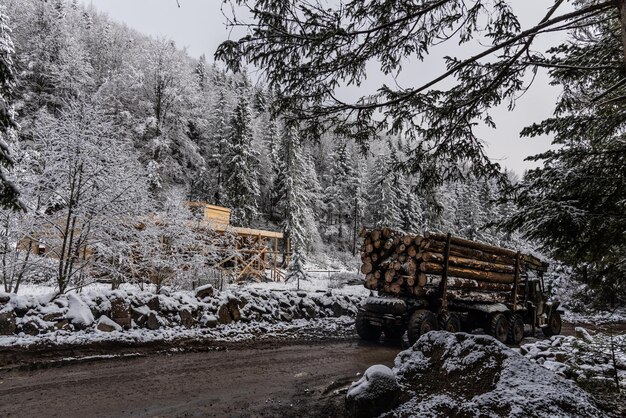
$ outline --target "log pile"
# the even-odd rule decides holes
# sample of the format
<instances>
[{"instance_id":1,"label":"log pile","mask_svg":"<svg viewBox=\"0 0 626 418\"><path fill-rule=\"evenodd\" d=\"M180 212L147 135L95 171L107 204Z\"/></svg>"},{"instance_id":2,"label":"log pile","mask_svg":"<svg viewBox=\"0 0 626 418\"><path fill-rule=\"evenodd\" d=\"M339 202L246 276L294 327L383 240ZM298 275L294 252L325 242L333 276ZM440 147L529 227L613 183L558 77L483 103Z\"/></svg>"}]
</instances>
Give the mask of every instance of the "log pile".
<instances>
[{"instance_id":1,"label":"log pile","mask_svg":"<svg viewBox=\"0 0 626 418\"><path fill-rule=\"evenodd\" d=\"M427 233L422 235L402 233L388 228L360 231L363 241L361 255L362 264L361 272L366 275L365 286L369 289L400 296L435 296L440 293L440 284L445 262L446 235ZM452 236L450 240L448 263L448 279L446 287L446 297L450 300L456 299L489 302L505 302L510 300L515 280L517 256L520 258L519 275L523 274L527 265L543 271L547 266L534 257L520 254L514 251Z\"/></svg>"}]
</instances>

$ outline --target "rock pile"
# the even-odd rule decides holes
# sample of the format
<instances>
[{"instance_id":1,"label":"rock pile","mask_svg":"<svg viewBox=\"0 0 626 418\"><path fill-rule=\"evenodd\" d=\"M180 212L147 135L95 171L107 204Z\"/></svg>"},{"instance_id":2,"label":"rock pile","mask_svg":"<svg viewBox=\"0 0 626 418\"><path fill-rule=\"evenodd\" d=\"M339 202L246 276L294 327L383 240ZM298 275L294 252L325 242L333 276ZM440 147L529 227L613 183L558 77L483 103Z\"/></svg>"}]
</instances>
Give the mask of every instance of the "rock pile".
<instances>
[{"instance_id":1,"label":"rock pile","mask_svg":"<svg viewBox=\"0 0 626 418\"><path fill-rule=\"evenodd\" d=\"M158 294L140 291L87 291L83 293L72 293L55 297L28 296L0 293L0 335L36 335L62 330L67 331L93 329L103 332L121 331L133 328L155 329L181 327L186 328L213 327L234 322L264 321L274 323L302 318L306 319L347 316L355 316L363 298L357 296L335 295L328 293L315 293L284 291L275 291L243 288L233 292L217 292L209 286L205 286L194 292L179 292Z\"/></svg>"},{"instance_id":2,"label":"rock pile","mask_svg":"<svg viewBox=\"0 0 626 418\"><path fill-rule=\"evenodd\" d=\"M525 344L520 347L520 353L533 362L537 363L561 376L583 385L604 385L608 389L612 387L616 389L615 377L616 373L620 379L626 382L626 353L621 349L626 341L626 336L615 336L613 343L608 335L598 334L591 336L586 330L577 328L577 337L557 335L552 337L548 340L541 340L533 343ZM611 348L611 343L616 348L614 362Z\"/></svg>"}]
</instances>

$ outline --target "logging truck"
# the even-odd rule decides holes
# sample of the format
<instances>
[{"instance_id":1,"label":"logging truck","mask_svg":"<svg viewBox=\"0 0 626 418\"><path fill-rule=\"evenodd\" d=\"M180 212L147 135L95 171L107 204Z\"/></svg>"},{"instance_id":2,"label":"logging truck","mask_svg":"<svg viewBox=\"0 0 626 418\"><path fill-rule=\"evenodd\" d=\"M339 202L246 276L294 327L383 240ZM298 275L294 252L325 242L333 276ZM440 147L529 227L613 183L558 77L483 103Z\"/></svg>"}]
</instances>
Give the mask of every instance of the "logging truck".
<instances>
[{"instance_id":1,"label":"logging truck","mask_svg":"<svg viewBox=\"0 0 626 418\"><path fill-rule=\"evenodd\" d=\"M362 231L361 271L365 276L365 286L372 291L357 314L356 329L359 336L364 340L378 341L383 333L388 340L400 340L406 331L411 346L423 334L431 330L470 331L480 328L503 343L518 344L523 339L526 325L534 331L539 327L547 337L561 332L561 319L558 301L548 300L543 277L548 268L548 264L531 255L454 236L430 233L419 235L406 234L385 228Z\"/></svg>"}]
</instances>

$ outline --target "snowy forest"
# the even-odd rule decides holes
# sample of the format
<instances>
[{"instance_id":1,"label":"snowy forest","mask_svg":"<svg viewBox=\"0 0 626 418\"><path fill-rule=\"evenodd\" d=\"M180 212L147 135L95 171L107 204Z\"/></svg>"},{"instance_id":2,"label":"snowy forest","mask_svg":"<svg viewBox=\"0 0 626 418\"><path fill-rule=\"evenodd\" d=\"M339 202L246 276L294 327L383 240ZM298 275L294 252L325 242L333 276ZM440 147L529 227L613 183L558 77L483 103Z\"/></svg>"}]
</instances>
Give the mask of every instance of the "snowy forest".
<instances>
[{"instance_id":1,"label":"snowy forest","mask_svg":"<svg viewBox=\"0 0 626 418\"><path fill-rule=\"evenodd\" d=\"M376 143L364 154L356 143L328 132L316 141L302 141L298 127L270 114L267 108L273 94L244 73L232 76L217 64L208 64L204 56L194 59L167 39L151 39L112 21L95 10L62 0L50 1L7 1L2 17L3 56L10 57L12 103L18 128L9 130L7 145L14 164L8 172L27 211L2 211L4 289L17 289L24 274L31 274L43 260L14 252L10 245L49 225L71 231L70 223L82 223L79 234L63 244L77 254L93 246L101 267L110 276L121 277L132 248L155 247L164 226L156 223L140 232L128 227L129 219L154 215L152 219L167 219L168 234L183 242L193 236L184 223L193 216L183 203L188 200L202 201L231 208L233 225L285 230L302 259L322 267L356 267L356 232L364 226L386 226L407 231L452 231L468 238L517 247L524 244L517 234L498 232L494 224L513 212L512 204L499 204L500 190L497 181L466 176L420 194L420 177L399 171L412 139L392 135ZM81 275L81 260L62 260L58 278L62 291ZM174 269L184 264L164 254L146 262L163 263ZM60 226L58 219L69 220Z\"/></svg>"},{"instance_id":2,"label":"snowy forest","mask_svg":"<svg viewBox=\"0 0 626 418\"><path fill-rule=\"evenodd\" d=\"M4 188L2 274L5 291L17 290L24 276L55 278L61 291L83 282L89 270L118 283L129 278L129 269L166 271L171 285L190 286L189 268L201 277L207 258L171 250L195 246L217 261L214 249L229 244L224 236L200 237L190 226L194 216L185 201L202 201L232 209L232 225L283 231L292 241L295 269L358 269L358 230L385 226L406 232L436 231L541 254L565 265L556 269L590 286L591 292L578 292L585 298L614 307L623 297L623 234L615 233L623 223L623 182L619 182L620 140L612 136L619 125L590 126L579 95L589 89L599 91L619 80L619 70L599 77L568 68L601 45L610 50L621 45L610 36L611 25L598 26L597 35L579 34L575 43L555 49L548 61L555 84L565 86L555 117L524 129L522 136L554 135L557 150L531 157L544 166L519 176L484 160L470 144L461 143L447 151L453 163L447 166L415 156L424 143L413 131L389 130L376 140L365 144L338 122L311 140L311 126L299 122L294 110L275 111L279 93L243 71L232 73L221 63L192 57L168 39L152 39L74 1L6 0L2 14L3 95L5 99ZM61 259L30 256L39 233L57 229L45 238L49 247L60 248ZM596 116L613 121L613 112L604 107ZM215 55L228 62L228 41ZM591 128L601 137L591 144L584 134ZM615 159L614 163L599 166L593 157ZM591 198L562 195L570 189ZM598 150L584 156L580 148L591 147ZM607 60L620 62L620 54L612 54ZM589 178L596 178L604 187L596 188ZM568 142L573 135L582 137L576 144ZM465 160L458 157L459 149L468 152ZM165 235L170 236L167 246L160 242ZM611 189L609 200L601 191Z\"/></svg>"},{"instance_id":3,"label":"snowy forest","mask_svg":"<svg viewBox=\"0 0 626 418\"><path fill-rule=\"evenodd\" d=\"M149 0L131 3L123 0L0 0L0 416L149 416L448 417L453 416L626 417L626 112L626 0L552 0L541 5L505 0L227 0L216 2ZM180 45L215 24L217 15L226 34L210 54L196 55ZM141 33L133 12L150 25L163 18L187 27L167 32L174 40ZM516 145L502 161L490 157L487 131ZM538 108L548 85L559 94L539 117L518 105L525 99ZM503 166L514 152L530 169L519 173Z\"/></svg>"}]
</instances>

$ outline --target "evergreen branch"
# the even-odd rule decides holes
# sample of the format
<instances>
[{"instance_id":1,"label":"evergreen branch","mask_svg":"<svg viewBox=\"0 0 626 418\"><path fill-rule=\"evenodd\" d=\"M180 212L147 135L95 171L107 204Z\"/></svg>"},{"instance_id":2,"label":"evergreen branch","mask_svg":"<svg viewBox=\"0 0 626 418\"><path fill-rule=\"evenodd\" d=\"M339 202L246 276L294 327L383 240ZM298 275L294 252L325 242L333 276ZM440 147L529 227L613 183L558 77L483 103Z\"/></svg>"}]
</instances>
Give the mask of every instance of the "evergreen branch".
<instances>
[{"instance_id":1,"label":"evergreen branch","mask_svg":"<svg viewBox=\"0 0 626 418\"><path fill-rule=\"evenodd\" d=\"M549 19L511 38L467 59L456 65L444 73L419 87L402 94L397 98L383 102L367 104L368 105L349 104L335 99L339 105L334 111L344 110L348 108L353 108L363 110L369 110L396 105L405 101L448 78L462 69L474 63L483 58L512 45L521 40L529 37L533 37L540 31L557 23L600 10L607 10L615 5L613 1L608 1L593 5L586 8L562 15L553 19ZM563 0L559 0L555 5L560 5ZM550 13L557 9L551 9Z\"/></svg>"}]
</instances>

